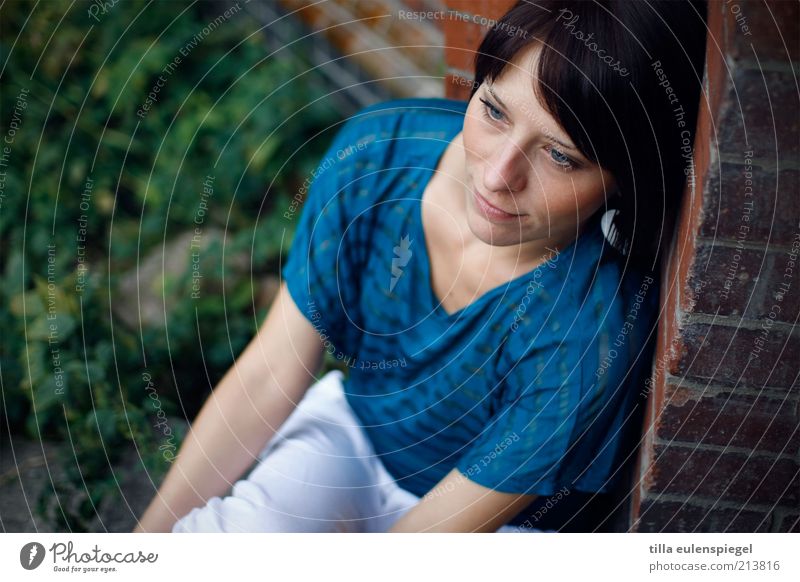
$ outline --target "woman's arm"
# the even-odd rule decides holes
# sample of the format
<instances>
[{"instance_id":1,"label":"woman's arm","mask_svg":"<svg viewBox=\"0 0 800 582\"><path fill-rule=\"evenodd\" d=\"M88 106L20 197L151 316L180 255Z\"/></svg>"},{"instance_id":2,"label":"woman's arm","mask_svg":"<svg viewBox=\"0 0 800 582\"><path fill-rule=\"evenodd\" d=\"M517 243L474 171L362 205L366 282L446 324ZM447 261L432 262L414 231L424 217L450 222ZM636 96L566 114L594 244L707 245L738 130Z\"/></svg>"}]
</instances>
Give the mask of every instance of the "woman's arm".
<instances>
[{"instance_id":1,"label":"woman's arm","mask_svg":"<svg viewBox=\"0 0 800 582\"><path fill-rule=\"evenodd\" d=\"M446 476L410 510L393 525L389 532L494 532L533 502L537 495L531 495L504 493L487 488L470 480L457 469L454 469Z\"/></svg>"},{"instance_id":2,"label":"woman's arm","mask_svg":"<svg viewBox=\"0 0 800 582\"><path fill-rule=\"evenodd\" d=\"M269 439L289 415L308 389L322 361L323 348L316 330L295 305L284 282L260 330L203 405L161 487L133 532L169 532L176 521L194 508L201 506L211 497L222 495L248 468Z\"/></svg>"}]
</instances>

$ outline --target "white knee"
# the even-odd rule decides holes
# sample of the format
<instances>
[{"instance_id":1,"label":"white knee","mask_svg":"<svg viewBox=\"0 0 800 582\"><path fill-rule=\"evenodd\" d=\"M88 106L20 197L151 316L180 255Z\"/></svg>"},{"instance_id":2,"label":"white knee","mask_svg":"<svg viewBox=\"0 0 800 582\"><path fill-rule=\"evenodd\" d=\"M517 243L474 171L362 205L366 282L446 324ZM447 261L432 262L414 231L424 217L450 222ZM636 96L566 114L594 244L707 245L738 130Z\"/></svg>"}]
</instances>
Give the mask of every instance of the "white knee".
<instances>
[{"instance_id":1,"label":"white knee","mask_svg":"<svg viewBox=\"0 0 800 582\"><path fill-rule=\"evenodd\" d=\"M278 446L259 464L247 478L236 482L229 496L211 498L204 507L194 509L175 524L172 532L316 532L365 531L367 523L381 507L382 498L368 460L352 455L335 431L326 437L332 447L322 446L316 448L308 443L289 439Z\"/></svg>"}]
</instances>

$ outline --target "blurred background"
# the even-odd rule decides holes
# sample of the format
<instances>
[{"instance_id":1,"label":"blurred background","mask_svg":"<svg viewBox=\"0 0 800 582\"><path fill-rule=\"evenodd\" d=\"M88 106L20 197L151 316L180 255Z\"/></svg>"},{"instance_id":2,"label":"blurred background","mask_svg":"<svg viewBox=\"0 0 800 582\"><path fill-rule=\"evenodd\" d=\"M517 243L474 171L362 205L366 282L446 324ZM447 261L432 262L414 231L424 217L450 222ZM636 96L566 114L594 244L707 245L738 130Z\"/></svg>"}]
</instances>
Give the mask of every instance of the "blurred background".
<instances>
[{"instance_id":1,"label":"blurred background","mask_svg":"<svg viewBox=\"0 0 800 582\"><path fill-rule=\"evenodd\" d=\"M2 414L0 461L0 517L3 531L129 531L157 488L185 434L187 422L259 327L277 289L279 263L291 244L295 222L281 216L314 169L340 121L367 104L395 97L444 95L443 33L436 24L397 18L404 3L330 2L297 13L308 2L182 1L152 2L126 0L115 2L7 2L0 6L1 107L0 182L0 286ZM437 1L415 2L417 8L442 8ZM396 42L422 48L392 49Z\"/></svg>"},{"instance_id":2,"label":"blurred background","mask_svg":"<svg viewBox=\"0 0 800 582\"><path fill-rule=\"evenodd\" d=\"M295 222L282 215L301 195L340 122L365 105L398 97L468 97L475 51L484 34L514 0L49 0L0 2L0 531L130 531L158 487L200 405L258 328L278 287L278 268L291 243ZM645 425L612 529L623 531L800 531L800 298L797 263L800 246L800 95L797 80L800 51L800 2L784 0L709 0L706 67L693 161L697 180L688 189L663 274L662 314Z\"/></svg>"}]
</instances>

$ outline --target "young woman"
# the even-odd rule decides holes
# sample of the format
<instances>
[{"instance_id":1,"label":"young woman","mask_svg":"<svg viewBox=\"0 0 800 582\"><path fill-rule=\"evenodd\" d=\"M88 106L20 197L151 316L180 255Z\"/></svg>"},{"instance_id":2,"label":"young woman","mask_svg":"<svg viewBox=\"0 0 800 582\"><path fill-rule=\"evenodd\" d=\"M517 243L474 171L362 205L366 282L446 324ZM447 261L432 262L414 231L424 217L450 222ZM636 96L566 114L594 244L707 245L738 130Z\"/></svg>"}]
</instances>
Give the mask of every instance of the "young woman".
<instances>
[{"instance_id":1,"label":"young woman","mask_svg":"<svg viewBox=\"0 0 800 582\"><path fill-rule=\"evenodd\" d=\"M404 99L368 107L344 123L319 166L299 219L281 290L262 328L206 403L137 531L518 531L596 529L609 517L609 505L597 501L626 488L624 477L641 428L637 405L650 362L658 304L658 267L690 165L705 42L703 3L651 2L518 2L488 33L477 53L475 79L469 103L440 99ZM344 367L314 382L326 351Z\"/></svg>"}]
</instances>

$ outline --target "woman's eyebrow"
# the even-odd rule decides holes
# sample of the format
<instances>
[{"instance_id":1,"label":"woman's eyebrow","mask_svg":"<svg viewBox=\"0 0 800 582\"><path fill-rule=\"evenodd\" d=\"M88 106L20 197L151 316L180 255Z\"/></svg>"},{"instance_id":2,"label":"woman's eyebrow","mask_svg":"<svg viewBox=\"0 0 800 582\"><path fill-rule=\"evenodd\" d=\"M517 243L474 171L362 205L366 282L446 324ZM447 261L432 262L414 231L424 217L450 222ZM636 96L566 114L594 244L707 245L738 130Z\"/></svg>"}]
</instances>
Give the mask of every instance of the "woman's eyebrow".
<instances>
[{"instance_id":1,"label":"woman's eyebrow","mask_svg":"<svg viewBox=\"0 0 800 582\"><path fill-rule=\"evenodd\" d=\"M562 142L551 135L547 137L549 140L566 149L572 150L578 152L576 151L580 151L574 146L572 146Z\"/></svg>"},{"instance_id":2,"label":"woman's eyebrow","mask_svg":"<svg viewBox=\"0 0 800 582\"><path fill-rule=\"evenodd\" d=\"M487 85L487 90L493 97L501 107L505 109L507 111L509 109L494 91L492 87Z\"/></svg>"},{"instance_id":3,"label":"woman's eyebrow","mask_svg":"<svg viewBox=\"0 0 800 582\"><path fill-rule=\"evenodd\" d=\"M549 140L566 149L575 151L579 151L575 146L569 145L556 138L551 131L547 130L547 137ZM498 96L490 85L486 85L487 90L497 102L504 110L509 111L509 109Z\"/></svg>"}]
</instances>

